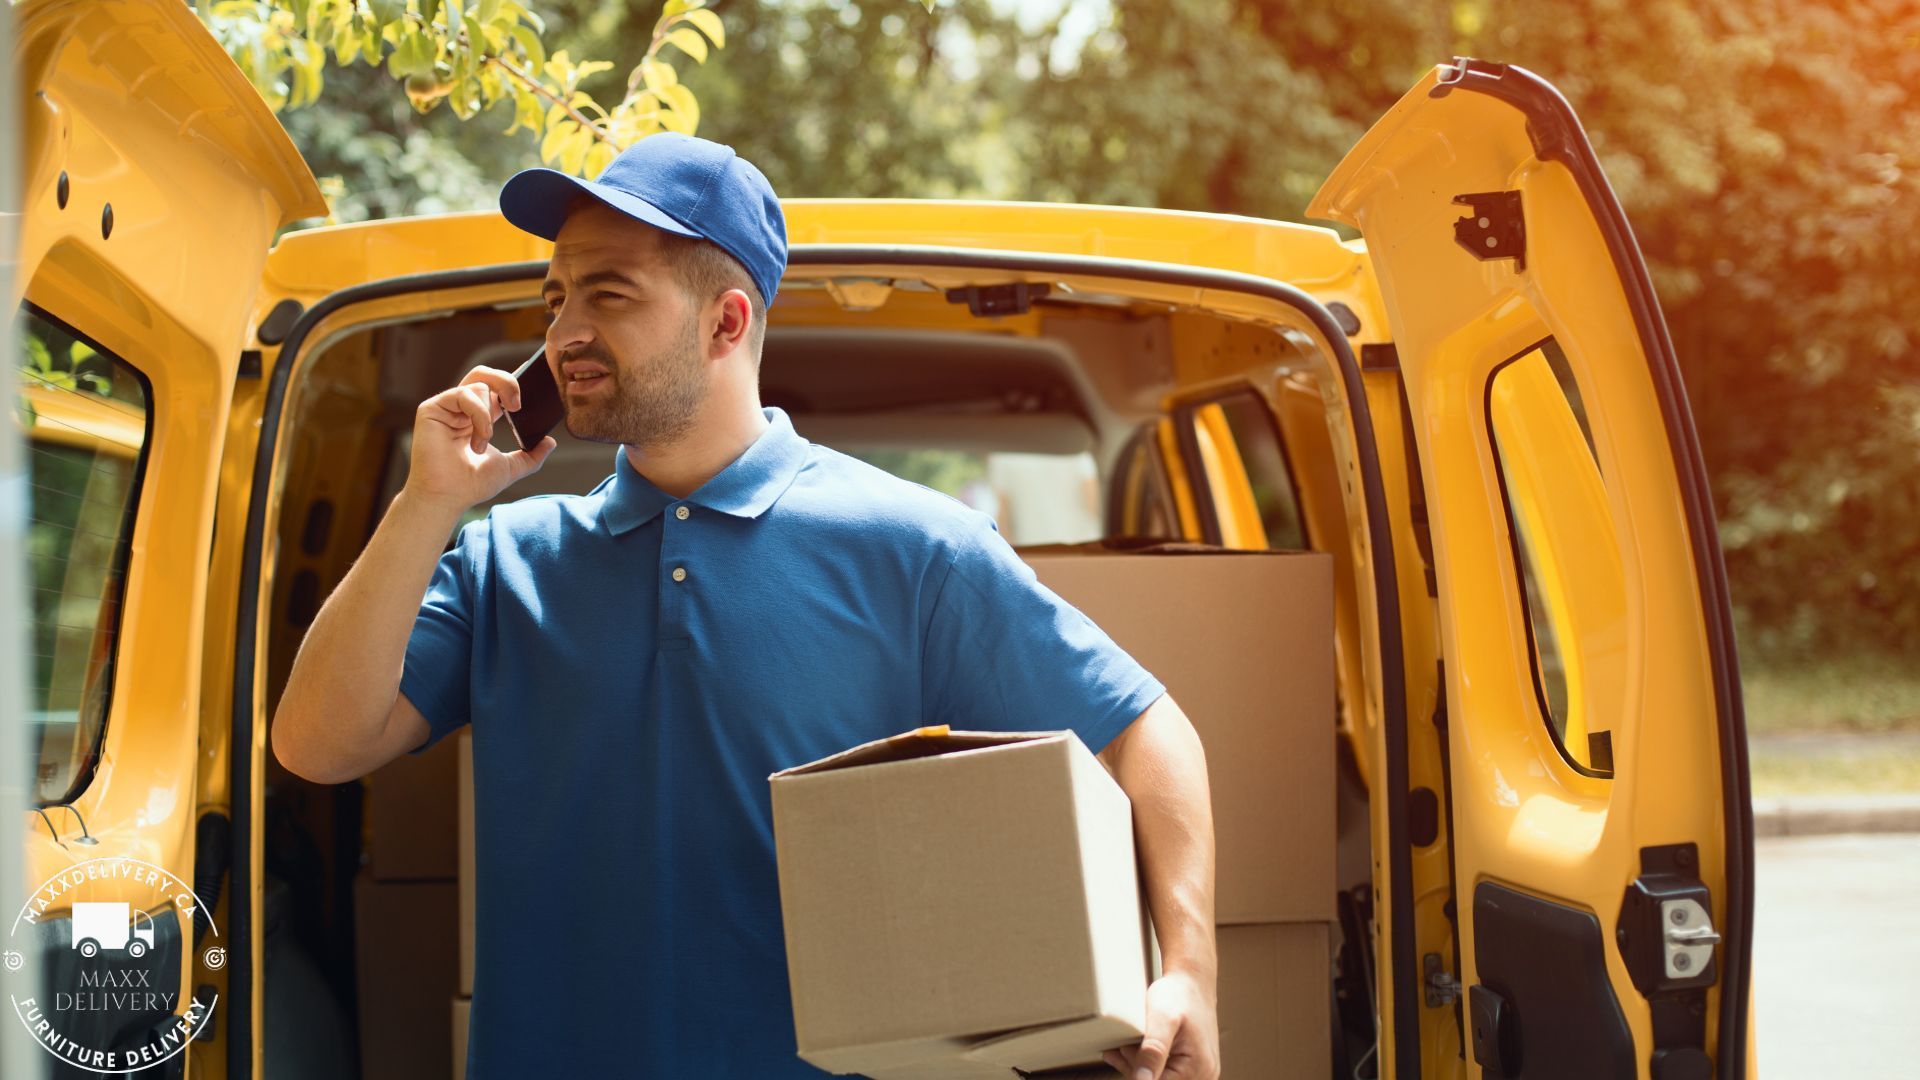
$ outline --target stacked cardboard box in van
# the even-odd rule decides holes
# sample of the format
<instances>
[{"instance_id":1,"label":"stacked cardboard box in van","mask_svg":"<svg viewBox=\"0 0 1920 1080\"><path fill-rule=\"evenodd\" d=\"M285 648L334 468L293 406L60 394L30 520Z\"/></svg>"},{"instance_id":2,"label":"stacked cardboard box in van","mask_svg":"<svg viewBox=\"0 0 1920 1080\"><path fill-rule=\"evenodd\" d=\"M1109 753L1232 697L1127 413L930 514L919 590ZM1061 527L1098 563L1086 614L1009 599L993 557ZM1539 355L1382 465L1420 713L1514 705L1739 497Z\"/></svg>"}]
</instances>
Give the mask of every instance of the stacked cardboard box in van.
<instances>
[{"instance_id":1,"label":"stacked cardboard box in van","mask_svg":"<svg viewBox=\"0 0 1920 1080\"><path fill-rule=\"evenodd\" d=\"M1331 556L1321 553L1232 551L1171 544L1161 551L1120 551L1092 544L1027 548L1019 552L1043 584L1087 616L1159 679L1193 724L1206 752L1217 837L1216 905L1223 1077L1324 1078L1331 1068L1331 925L1335 919L1334 818L1335 725Z\"/></svg>"},{"instance_id":2,"label":"stacked cardboard box in van","mask_svg":"<svg viewBox=\"0 0 1920 1080\"><path fill-rule=\"evenodd\" d=\"M355 881L356 958L362 1074L365 1078L443 1076L451 1072L452 1017L443 1003L453 995L460 948L454 921L457 904L457 748L449 738L424 755L405 755L375 771L366 779L367 859Z\"/></svg>"},{"instance_id":3,"label":"stacked cardboard box in van","mask_svg":"<svg viewBox=\"0 0 1920 1080\"><path fill-rule=\"evenodd\" d=\"M474 800L471 726L457 732L457 805L458 961L456 995L453 1002L453 1080L464 1080L470 1005L473 984L475 928Z\"/></svg>"}]
</instances>

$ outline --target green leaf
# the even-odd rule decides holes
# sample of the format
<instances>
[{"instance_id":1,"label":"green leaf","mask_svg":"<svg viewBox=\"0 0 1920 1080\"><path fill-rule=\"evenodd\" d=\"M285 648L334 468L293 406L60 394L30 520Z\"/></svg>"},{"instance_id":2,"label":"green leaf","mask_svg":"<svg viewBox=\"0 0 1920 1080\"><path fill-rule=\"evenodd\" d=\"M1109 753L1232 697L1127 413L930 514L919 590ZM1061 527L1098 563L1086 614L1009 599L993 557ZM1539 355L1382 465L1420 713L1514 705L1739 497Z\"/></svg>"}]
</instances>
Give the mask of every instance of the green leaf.
<instances>
[{"instance_id":1,"label":"green leaf","mask_svg":"<svg viewBox=\"0 0 1920 1080\"><path fill-rule=\"evenodd\" d=\"M662 14L663 19L675 16L702 6L700 0L668 0L663 9Z\"/></svg>"},{"instance_id":2,"label":"green leaf","mask_svg":"<svg viewBox=\"0 0 1920 1080\"><path fill-rule=\"evenodd\" d=\"M476 17L484 24L490 24L500 17L502 8L502 0L479 0L475 13Z\"/></svg>"},{"instance_id":3,"label":"green leaf","mask_svg":"<svg viewBox=\"0 0 1920 1080\"><path fill-rule=\"evenodd\" d=\"M559 167L562 171L576 175L581 174L585 164L585 159L597 141L592 132L584 128L578 128L566 139L559 152Z\"/></svg>"},{"instance_id":4,"label":"green leaf","mask_svg":"<svg viewBox=\"0 0 1920 1080\"><path fill-rule=\"evenodd\" d=\"M704 64L708 54L707 42L693 29L682 27L674 30L666 36L666 42L679 48L690 56L697 62Z\"/></svg>"},{"instance_id":5,"label":"green leaf","mask_svg":"<svg viewBox=\"0 0 1920 1080\"><path fill-rule=\"evenodd\" d=\"M530 27L523 25L515 25L510 32L514 40L519 43L525 54L528 68L537 71L546 63L546 54L544 46L539 37Z\"/></svg>"},{"instance_id":6,"label":"green leaf","mask_svg":"<svg viewBox=\"0 0 1920 1080\"><path fill-rule=\"evenodd\" d=\"M544 130L543 116L540 99L530 91L520 90L514 93L515 110L513 123L504 134L511 134L523 127L527 128L537 134Z\"/></svg>"},{"instance_id":7,"label":"green leaf","mask_svg":"<svg viewBox=\"0 0 1920 1080\"><path fill-rule=\"evenodd\" d=\"M543 162L550 163L568 138L574 133L580 130L578 123L570 119L560 119L550 123L542 139L540 146L540 156ZM548 116L552 121L552 112Z\"/></svg>"},{"instance_id":8,"label":"green leaf","mask_svg":"<svg viewBox=\"0 0 1920 1080\"><path fill-rule=\"evenodd\" d=\"M366 0L373 27L376 31L402 17L406 9L405 0Z\"/></svg>"},{"instance_id":9,"label":"green leaf","mask_svg":"<svg viewBox=\"0 0 1920 1080\"><path fill-rule=\"evenodd\" d=\"M677 84L665 88L661 96L671 107L671 111L661 116L661 122L671 129L692 135L698 125L700 114L698 103L692 91L684 85Z\"/></svg>"},{"instance_id":10,"label":"green leaf","mask_svg":"<svg viewBox=\"0 0 1920 1080\"><path fill-rule=\"evenodd\" d=\"M656 94L661 94L666 87L676 85L678 81L676 72L669 64L657 59L643 60L641 66L642 77L648 89Z\"/></svg>"},{"instance_id":11,"label":"green leaf","mask_svg":"<svg viewBox=\"0 0 1920 1080\"><path fill-rule=\"evenodd\" d=\"M471 14L464 16L463 25L466 37L466 50L471 54L477 55L487 52L489 42L482 24Z\"/></svg>"},{"instance_id":12,"label":"green leaf","mask_svg":"<svg viewBox=\"0 0 1920 1080\"><path fill-rule=\"evenodd\" d=\"M617 150L611 143L596 139L593 146L587 153L584 164L584 176L597 177L609 166L617 155Z\"/></svg>"},{"instance_id":13,"label":"green leaf","mask_svg":"<svg viewBox=\"0 0 1920 1080\"><path fill-rule=\"evenodd\" d=\"M343 67L351 65L360 53L361 39L358 33L349 31L336 37L332 43L336 63Z\"/></svg>"},{"instance_id":14,"label":"green leaf","mask_svg":"<svg viewBox=\"0 0 1920 1080\"><path fill-rule=\"evenodd\" d=\"M420 13L423 21L429 25L433 24L441 8L441 0L420 0Z\"/></svg>"},{"instance_id":15,"label":"green leaf","mask_svg":"<svg viewBox=\"0 0 1920 1080\"><path fill-rule=\"evenodd\" d=\"M688 12L685 17L687 21L697 27L711 39L715 48L723 48L725 44L725 32L720 17L712 11L701 9Z\"/></svg>"},{"instance_id":16,"label":"green leaf","mask_svg":"<svg viewBox=\"0 0 1920 1080\"><path fill-rule=\"evenodd\" d=\"M432 72L436 51L434 43L423 33L408 29L403 31L401 38L387 60L387 68L392 77L401 78L416 74L428 74Z\"/></svg>"}]
</instances>

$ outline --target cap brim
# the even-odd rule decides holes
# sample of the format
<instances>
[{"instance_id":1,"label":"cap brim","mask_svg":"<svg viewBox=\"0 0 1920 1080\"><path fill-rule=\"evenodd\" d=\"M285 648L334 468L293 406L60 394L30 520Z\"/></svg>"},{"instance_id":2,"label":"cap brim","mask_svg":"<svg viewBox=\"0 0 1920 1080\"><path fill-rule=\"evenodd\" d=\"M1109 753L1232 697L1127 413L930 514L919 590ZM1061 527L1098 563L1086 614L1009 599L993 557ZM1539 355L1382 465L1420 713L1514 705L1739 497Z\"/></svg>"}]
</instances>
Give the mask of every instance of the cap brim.
<instances>
[{"instance_id":1,"label":"cap brim","mask_svg":"<svg viewBox=\"0 0 1920 1080\"><path fill-rule=\"evenodd\" d=\"M555 239L564 221L569 203L575 195L585 193L606 205L644 223L682 236L699 237L704 235L679 222L655 206L629 193L551 169L537 168L521 171L510 178L502 188L499 199L501 212L510 223L525 231L549 240Z\"/></svg>"}]
</instances>

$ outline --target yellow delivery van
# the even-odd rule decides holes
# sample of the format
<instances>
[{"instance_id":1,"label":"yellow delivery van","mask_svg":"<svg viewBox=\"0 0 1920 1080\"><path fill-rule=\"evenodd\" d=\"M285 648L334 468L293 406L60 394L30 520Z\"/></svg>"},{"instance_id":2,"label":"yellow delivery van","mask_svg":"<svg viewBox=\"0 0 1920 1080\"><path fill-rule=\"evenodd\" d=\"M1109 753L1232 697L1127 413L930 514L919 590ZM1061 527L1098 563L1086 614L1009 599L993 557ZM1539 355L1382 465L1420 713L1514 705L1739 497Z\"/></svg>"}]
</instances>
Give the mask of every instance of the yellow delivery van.
<instances>
[{"instance_id":1,"label":"yellow delivery van","mask_svg":"<svg viewBox=\"0 0 1920 1080\"><path fill-rule=\"evenodd\" d=\"M1462 59L1439 65L1378 121L1325 182L1309 213L1361 233L1244 217L1079 205L917 200L788 200L791 263L770 313L761 390L806 435L992 510L1015 548L1118 540L1314 552L1331 564L1333 695L1308 735L1326 740L1334 810L1310 842L1334 853L1325 960L1288 969L1308 988L1284 999L1325 1016L1326 1044L1301 1051L1320 1077L1751 1077L1752 841L1744 723L1724 572L1701 454L1670 339L1633 234L1567 101L1527 70ZM117 859L177 886L144 903L153 1004L142 1028L89 1035L170 1048L165 1075L234 1079L305 1074L332 1053L371 1076L386 1050L365 1024L359 965L396 939L418 973L454 984L452 857L402 849L454 815L440 796L406 809L407 781L315 785L288 774L267 753L269 719L305 629L404 482L415 405L481 364L511 370L541 342L546 245L489 214L441 215L275 234L326 210L310 170L255 90L179 0L28 1L15 9L21 167L11 303L19 371L12 413L30 451L29 792L37 808L22 819L28 883L72 881L80 864ZM18 1003L74 965L71 903L119 900L95 888L24 896L42 932L14 931L0 979ZM607 447L565 440L544 469L501 496L586 492L612 471ZM1207 634L1289 618L1219 597ZM396 920L450 936L441 945L390 932Z\"/></svg>"}]
</instances>

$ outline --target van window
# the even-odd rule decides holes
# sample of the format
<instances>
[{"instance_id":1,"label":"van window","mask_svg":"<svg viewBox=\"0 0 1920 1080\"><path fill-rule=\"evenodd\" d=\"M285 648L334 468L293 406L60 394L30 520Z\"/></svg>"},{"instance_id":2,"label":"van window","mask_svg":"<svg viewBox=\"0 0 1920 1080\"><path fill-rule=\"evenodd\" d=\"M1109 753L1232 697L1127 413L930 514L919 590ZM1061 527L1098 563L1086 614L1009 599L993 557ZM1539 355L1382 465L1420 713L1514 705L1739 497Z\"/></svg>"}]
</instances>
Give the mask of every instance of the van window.
<instances>
[{"instance_id":1,"label":"van window","mask_svg":"<svg viewBox=\"0 0 1920 1080\"><path fill-rule=\"evenodd\" d=\"M1527 658L1541 715L1563 758L1588 775L1610 776L1613 768L1611 732L1620 713L1626 673L1626 596L1618 536L1584 406L1563 351L1550 339L1497 367L1489 382L1486 402L1489 432L1506 506L1520 596L1515 597L1527 628Z\"/></svg>"},{"instance_id":2,"label":"van window","mask_svg":"<svg viewBox=\"0 0 1920 1080\"><path fill-rule=\"evenodd\" d=\"M889 449L855 448L843 452L890 473L945 493L995 518L1002 536L1013 546L1085 542L1101 538L1103 515L1101 487L1093 455L1085 452L1063 454L1001 451L979 452L940 448Z\"/></svg>"},{"instance_id":3,"label":"van window","mask_svg":"<svg viewBox=\"0 0 1920 1080\"><path fill-rule=\"evenodd\" d=\"M15 330L19 369L16 420L28 449L29 507L27 538L31 603L29 716L35 798L43 806L68 802L83 790L97 762L109 704L134 512L149 433L149 385L138 371L31 305L23 305Z\"/></svg>"},{"instance_id":4,"label":"van window","mask_svg":"<svg viewBox=\"0 0 1920 1080\"><path fill-rule=\"evenodd\" d=\"M1307 544L1295 486L1270 408L1249 388L1191 408L1191 419L1200 465L1210 491L1221 534L1219 542L1227 547L1304 550Z\"/></svg>"},{"instance_id":5,"label":"van window","mask_svg":"<svg viewBox=\"0 0 1920 1080\"><path fill-rule=\"evenodd\" d=\"M1177 514L1168 488L1164 461L1158 450L1156 435L1160 421L1150 421L1139 428L1119 453L1112 482L1113 490L1108 502L1106 536L1180 540Z\"/></svg>"}]
</instances>

